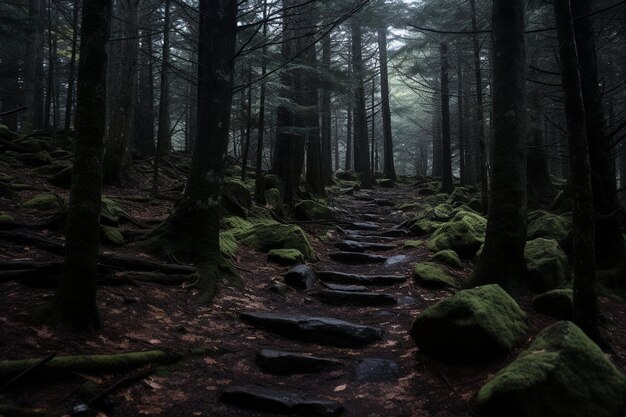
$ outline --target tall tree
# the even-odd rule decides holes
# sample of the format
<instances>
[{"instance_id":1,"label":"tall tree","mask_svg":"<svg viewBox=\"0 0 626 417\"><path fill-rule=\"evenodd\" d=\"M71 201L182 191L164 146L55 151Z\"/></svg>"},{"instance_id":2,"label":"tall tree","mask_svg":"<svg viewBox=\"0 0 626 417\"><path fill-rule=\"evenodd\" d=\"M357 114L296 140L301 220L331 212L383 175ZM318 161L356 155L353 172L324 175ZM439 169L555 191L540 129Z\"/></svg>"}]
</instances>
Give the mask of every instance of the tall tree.
<instances>
[{"instance_id":1,"label":"tall tree","mask_svg":"<svg viewBox=\"0 0 626 417\"><path fill-rule=\"evenodd\" d=\"M76 59L78 46L79 18L79 1L75 0L73 3L72 14L72 34L71 47L68 75L65 117L64 126L65 130L69 130L71 126L71 119L73 111L74 101L74 87L76 75Z\"/></svg>"},{"instance_id":2,"label":"tall tree","mask_svg":"<svg viewBox=\"0 0 626 417\"><path fill-rule=\"evenodd\" d=\"M578 69L578 59L571 11L570 0L554 0L554 7L558 33L562 84L564 88L572 175L573 199L573 224L572 228L574 267L574 320L589 336L597 341L601 340L598 326L599 310L597 297L594 244L595 225L593 197L585 112L581 91L581 81Z\"/></svg>"},{"instance_id":3,"label":"tall tree","mask_svg":"<svg viewBox=\"0 0 626 417\"><path fill-rule=\"evenodd\" d=\"M527 227L526 170L526 119L524 5L524 0L494 0L492 16L493 46L493 122L492 183L484 248L470 279L470 286L496 282L508 288L520 285L525 275L524 247L526 243Z\"/></svg>"},{"instance_id":4,"label":"tall tree","mask_svg":"<svg viewBox=\"0 0 626 417\"><path fill-rule=\"evenodd\" d=\"M159 253L174 255L196 262L198 266L198 278L195 285L201 290L200 302L209 302L215 294L218 281L228 272L233 271L221 254L219 240L220 217L225 165L230 126L235 52L237 27L237 0L200 1L200 20L198 58L198 125L190 173L182 199L173 212L153 233L149 242Z\"/></svg>"},{"instance_id":5,"label":"tall tree","mask_svg":"<svg viewBox=\"0 0 626 417\"><path fill-rule=\"evenodd\" d=\"M256 156L255 189L254 197L256 202L260 204L265 204L265 182L262 169L265 126L266 83L265 79L267 72L267 57L266 59L267 46L264 44L263 48L261 70L261 80L259 104L258 129ZM263 0L263 39L267 38L267 0Z\"/></svg>"},{"instance_id":6,"label":"tall tree","mask_svg":"<svg viewBox=\"0 0 626 417\"><path fill-rule=\"evenodd\" d=\"M28 6L30 34L25 48L23 77L24 79L24 96L23 103L27 108L22 125L22 128L27 131L41 127L43 122L42 118L43 112L43 87L42 83L43 49L43 41L42 0L29 0Z\"/></svg>"},{"instance_id":7,"label":"tall tree","mask_svg":"<svg viewBox=\"0 0 626 417\"><path fill-rule=\"evenodd\" d=\"M354 165L355 171L361 173L361 186L364 188L371 188L373 184L373 179L371 174L369 156L367 126L367 121L364 86L364 72L365 70L362 55L362 32L361 23L355 19L352 19L351 24L352 46L352 66L354 86L353 85L354 129Z\"/></svg>"},{"instance_id":8,"label":"tall tree","mask_svg":"<svg viewBox=\"0 0 626 417\"><path fill-rule=\"evenodd\" d=\"M331 90L328 79L321 86L320 102L321 122L321 149L322 171L323 184L328 185L332 184L332 152L331 115ZM322 70L326 73L330 73L331 63L331 37L328 33L322 40Z\"/></svg>"},{"instance_id":9,"label":"tall tree","mask_svg":"<svg viewBox=\"0 0 626 417\"><path fill-rule=\"evenodd\" d=\"M447 43L443 42L440 45L441 73L440 77L441 89L441 102L442 150L442 181L441 192L449 194L454 190L452 172L451 143L450 128L449 86L449 66L448 47Z\"/></svg>"},{"instance_id":10,"label":"tall tree","mask_svg":"<svg viewBox=\"0 0 626 417\"><path fill-rule=\"evenodd\" d=\"M381 101L383 132L383 153L384 161L383 163L384 177L395 180L396 176L393 149L393 142L391 124L391 116L389 96L388 65L387 60L387 31L386 27L379 27L377 31L379 53L380 69Z\"/></svg>"},{"instance_id":11,"label":"tall tree","mask_svg":"<svg viewBox=\"0 0 626 417\"><path fill-rule=\"evenodd\" d=\"M65 246L66 250L64 268L58 289L50 302L41 311L41 318L62 327L80 331L92 331L98 329L101 323L96 301L97 264L99 250L101 193L102 183L102 158L105 128L107 54L105 48L109 37L111 6L110 0L84 0L82 11L82 21L77 95L76 134L72 179Z\"/></svg>"},{"instance_id":12,"label":"tall tree","mask_svg":"<svg viewBox=\"0 0 626 417\"><path fill-rule=\"evenodd\" d=\"M134 147L140 154L151 156L155 156L155 134L154 123L155 119L154 104L154 82L153 53L153 25L150 13L144 11L141 17L142 36L141 41L141 49L139 65L139 73L135 117L135 128Z\"/></svg>"}]
</instances>

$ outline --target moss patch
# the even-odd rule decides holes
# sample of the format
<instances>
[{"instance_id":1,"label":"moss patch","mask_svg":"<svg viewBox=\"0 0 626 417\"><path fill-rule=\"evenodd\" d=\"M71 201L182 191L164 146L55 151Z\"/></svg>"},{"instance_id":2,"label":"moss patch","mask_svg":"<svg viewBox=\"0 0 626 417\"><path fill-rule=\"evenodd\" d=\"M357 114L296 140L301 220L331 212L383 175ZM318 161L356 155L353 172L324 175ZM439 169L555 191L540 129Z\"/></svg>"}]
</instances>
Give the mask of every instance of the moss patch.
<instances>
[{"instance_id":1,"label":"moss patch","mask_svg":"<svg viewBox=\"0 0 626 417\"><path fill-rule=\"evenodd\" d=\"M418 316L411 327L410 333L413 339L422 352L447 362L475 363L493 359L510 352L527 337L528 329L526 315L512 298L499 286L494 284L461 291L451 297L429 307Z\"/></svg>"},{"instance_id":2,"label":"moss patch","mask_svg":"<svg viewBox=\"0 0 626 417\"><path fill-rule=\"evenodd\" d=\"M304 256L299 250L295 249L273 249L268 252L268 260L276 262L283 265L292 265L302 263L304 262Z\"/></svg>"},{"instance_id":3,"label":"moss patch","mask_svg":"<svg viewBox=\"0 0 626 417\"><path fill-rule=\"evenodd\" d=\"M460 256L466 258L472 258L476 253L484 241L484 234L474 229L470 222L463 220L459 221L452 221L444 224L437 229L433 234L427 246L432 252L438 252L447 249L452 249Z\"/></svg>"},{"instance_id":4,"label":"moss patch","mask_svg":"<svg viewBox=\"0 0 626 417\"><path fill-rule=\"evenodd\" d=\"M104 242L111 244L115 246L122 246L126 243L123 235L119 229L111 226L102 225L100 226L101 232L101 236Z\"/></svg>"},{"instance_id":5,"label":"moss patch","mask_svg":"<svg viewBox=\"0 0 626 417\"><path fill-rule=\"evenodd\" d=\"M272 249L298 249L304 256L306 260L311 261L317 260L316 254L307 237L301 228L295 225L287 225L274 222L268 222L266 221L255 225L249 229L235 235L235 236L241 243L263 252L267 252Z\"/></svg>"},{"instance_id":6,"label":"moss patch","mask_svg":"<svg viewBox=\"0 0 626 417\"><path fill-rule=\"evenodd\" d=\"M334 212L329 208L322 204L312 200L304 200L299 202L294 205L294 214L296 219L306 221L333 219L335 218Z\"/></svg>"},{"instance_id":7,"label":"moss patch","mask_svg":"<svg viewBox=\"0 0 626 417\"><path fill-rule=\"evenodd\" d=\"M8 228L12 226L16 223L15 219L11 216L6 214L0 214L0 229L4 228Z\"/></svg>"},{"instance_id":8,"label":"moss patch","mask_svg":"<svg viewBox=\"0 0 626 417\"><path fill-rule=\"evenodd\" d=\"M436 289L448 287L457 287L457 283L455 277L450 274L439 265L431 262L417 263L414 269L414 277L417 283L422 287Z\"/></svg>"},{"instance_id":9,"label":"moss patch","mask_svg":"<svg viewBox=\"0 0 626 417\"><path fill-rule=\"evenodd\" d=\"M501 371L480 390L477 397L478 405L485 416L543 417L554 416L583 417L614 417L622 415L624 407L624 395L626 391L626 378L607 358L600 348L583 333L574 323L561 321L543 330L527 350L521 353L517 359Z\"/></svg>"},{"instance_id":10,"label":"moss patch","mask_svg":"<svg viewBox=\"0 0 626 417\"><path fill-rule=\"evenodd\" d=\"M549 239L553 239L560 242L567 238L571 229L571 220L567 217L540 210L529 213L528 236L528 240L533 240L540 237Z\"/></svg>"},{"instance_id":11,"label":"moss patch","mask_svg":"<svg viewBox=\"0 0 626 417\"><path fill-rule=\"evenodd\" d=\"M423 218L425 219L419 219L414 222L409 226L409 230L416 236L420 236L432 233L442 224L431 220Z\"/></svg>"},{"instance_id":12,"label":"moss patch","mask_svg":"<svg viewBox=\"0 0 626 417\"><path fill-rule=\"evenodd\" d=\"M22 208L44 211L54 210L58 210L62 208L63 204L62 200L53 193L43 193L35 196L22 204Z\"/></svg>"},{"instance_id":13,"label":"moss patch","mask_svg":"<svg viewBox=\"0 0 626 417\"><path fill-rule=\"evenodd\" d=\"M526 243L524 254L526 263L529 286L534 292L543 292L557 288L562 282L569 279L569 269L568 258L555 239L537 238Z\"/></svg>"},{"instance_id":14,"label":"moss patch","mask_svg":"<svg viewBox=\"0 0 626 417\"><path fill-rule=\"evenodd\" d=\"M404 249L412 249L420 247L420 246L424 245L425 242L421 240L406 240L403 246Z\"/></svg>"},{"instance_id":15,"label":"moss patch","mask_svg":"<svg viewBox=\"0 0 626 417\"><path fill-rule=\"evenodd\" d=\"M433 255L433 259L445 265L455 268L462 268L463 265L457 253L450 249L446 249L438 252Z\"/></svg>"}]
</instances>

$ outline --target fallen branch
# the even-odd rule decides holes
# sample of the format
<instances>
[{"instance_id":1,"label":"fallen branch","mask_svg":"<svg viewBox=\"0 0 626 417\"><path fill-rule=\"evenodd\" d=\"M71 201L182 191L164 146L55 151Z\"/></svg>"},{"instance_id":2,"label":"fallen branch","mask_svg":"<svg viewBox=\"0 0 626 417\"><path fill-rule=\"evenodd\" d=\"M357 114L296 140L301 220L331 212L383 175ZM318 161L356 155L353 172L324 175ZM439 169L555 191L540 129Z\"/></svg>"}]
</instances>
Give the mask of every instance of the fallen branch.
<instances>
[{"instance_id":1,"label":"fallen branch","mask_svg":"<svg viewBox=\"0 0 626 417\"><path fill-rule=\"evenodd\" d=\"M45 365L47 363L56 357L56 354L52 354L40 360L30 367L21 372L17 375L5 383L0 387L0 392L2 392L10 386L30 373Z\"/></svg>"}]
</instances>

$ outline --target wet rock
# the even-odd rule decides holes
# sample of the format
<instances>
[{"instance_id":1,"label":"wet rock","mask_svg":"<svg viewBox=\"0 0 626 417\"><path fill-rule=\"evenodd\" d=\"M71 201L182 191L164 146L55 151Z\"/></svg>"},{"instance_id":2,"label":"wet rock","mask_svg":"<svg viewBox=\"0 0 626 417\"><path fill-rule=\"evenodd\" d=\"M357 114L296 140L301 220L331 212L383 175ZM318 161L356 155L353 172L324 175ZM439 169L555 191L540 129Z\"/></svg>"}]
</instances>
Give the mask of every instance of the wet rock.
<instances>
[{"instance_id":1,"label":"wet rock","mask_svg":"<svg viewBox=\"0 0 626 417\"><path fill-rule=\"evenodd\" d=\"M314 287L315 278L315 274L313 270L308 266L303 264L299 264L290 269L285 275L284 278L285 283L290 286L299 289L309 289Z\"/></svg>"},{"instance_id":2,"label":"wet rock","mask_svg":"<svg viewBox=\"0 0 626 417\"><path fill-rule=\"evenodd\" d=\"M390 257L386 259L383 265L387 268L395 265L407 262L410 260L410 257L406 255L396 255Z\"/></svg>"},{"instance_id":3,"label":"wet rock","mask_svg":"<svg viewBox=\"0 0 626 417\"><path fill-rule=\"evenodd\" d=\"M329 283L323 283L324 286L329 289L334 290L340 291L361 292L368 291L368 288L364 286L360 285L345 285Z\"/></svg>"},{"instance_id":4,"label":"wet rock","mask_svg":"<svg viewBox=\"0 0 626 417\"><path fill-rule=\"evenodd\" d=\"M358 230L375 231L379 230L381 228L380 224L375 223L371 222L354 222L350 224L350 228L353 230Z\"/></svg>"},{"instance_id":5,"label":"wet rock","mask_svg":"<svg viewBox=\"0 0 626 417\"><path fill-rule=\"evenodd\" d=\"M355 367L354 376L356 381L370 383L368 382L396 381L400 376L400 365L396 362L388 359L370 358L365 358L358 361Z\"/></svg>"},{"instance_id":6,"label":"wet rock","mask_svg":"<svg viewBox=\"0 0 626 417\"><path fill-rule=\"evenodd\" d=\"M318 357L299 353L289 352L267 349L263 349L257 353L256 361L260 369L267 373L280 374L289 374L317 372L322 370L339 368L345 365L342 361L334 359Z\"/></svg>"},{"instance_id":7,"label":"wet rock","mask_svg":"<svg viewBox=\"0 0 626 417\"><path fill-rule=\"evenodd\" d=\"M344 410L343 406L338 402L332 400L313 398L300 393L275 389L252 387L233 386L225 389L222 393L220 398L222 402L242 407L264 412L293 415L308 417L335 417L341 415Z\"/></svg>"},{"instance_id":8,"label":"wet rock","mask_svg":"<svg viewBox=\"0 0 626 417\"><path fill-rule=\"evenodd\" d=\"M334 252L329 254L329 257L334 260L341 263L358 265L367 264L378 263L382 263L386 261L387 257L362 253L354 252L349 252L341 251L339 252Z\"/></svg>"},{"instance_id":9,"label":"wet rock","mask_svg":"<svg viewBox=\"0 0 626 417\"><path fill-rule=\"evenodd\" d=\"M342 306L346 305L365 306L384 306L397 304L396 298L391 295L382 293L368 292L341 291L337 290L324 290L313 294L318 299L323 303L333 305Z\"/></svg>"},{"instance_id":10,"label":"wet rock","mask_svg":"<svg viewBox=\"0 0 626 417\"><path fill-rule=\"evenodd\" d=\"M251 312L247 313L240 313L240 319L254 326L290 339L340 347L360 347L381 339L382 333L380 329L331 318L306 316L301 314L261 312Z\"/></svg>"},{"instance_id":11,"label":"wet rock","mask_svg":"<svg viewBox=\"0 0 626 417\"><path fill-rule=\"evenodd\" d=\"M391 244L386 244L371 242L359 242L351 240L344 240L339 242L335 243L336 248L342 251L355 252L376 251L382 251L389 250L395 248L395 245Z\"/></svg>"},{"instance_id":12,"label":"wet rock","mask_svg":"<svg viewBox=\"0 0 626 417\"><path fill-rule=\"evenodd\" d=\"M318 271L316 274L320 280L338 284L351 285L380 285L382 286L399 284L405 281L405 277L393 275L372 275L352 274L333 271Z\"/></svg>"}]
</instances>

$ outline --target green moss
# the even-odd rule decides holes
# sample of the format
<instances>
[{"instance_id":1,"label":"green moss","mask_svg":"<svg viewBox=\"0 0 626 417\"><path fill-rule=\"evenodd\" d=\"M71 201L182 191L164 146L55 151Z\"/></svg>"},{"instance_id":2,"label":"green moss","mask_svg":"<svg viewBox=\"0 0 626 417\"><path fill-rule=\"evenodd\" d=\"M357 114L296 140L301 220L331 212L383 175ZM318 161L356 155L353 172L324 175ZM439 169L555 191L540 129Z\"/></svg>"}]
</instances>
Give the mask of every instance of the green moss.
<instances>
[{"instance_id":1,"label":"green moss","mask_svg":"<svg viewBox=\"0 0 626 417\"><path fill-rule=\"evenodd\" d=\"M242 232L250 229L254 224L250 221L237 216L229 216L231 217L226 217L222 219L223 223L225 224L227 229L236 229L236 232Z\"/></svg>"},{"instance_id":2,"label":"green moss","mask_svg":"<svg viewBox=\"0 0 626 417\"><path fill-rule=\"evenodd\" d=\"M122 246L126 243L123 235L119 229L117 228L104 225L100 225L102 239L106 242L116 246Z\"/></svg>"},{"instance_id":3,"label":"green moss","mask_svg":"<svg viewBox=\"0 0 626 417\"><path fill-rule=\"evenodd\" d=\"M266 252L272 249L298 249L304 256L306 260L311 261L317 260L316 254L307 237L301 228L295 225L289 225L266 221L255 225L248 230L234 235L241 243L263 252Z\"/></svg>"},{"instance_id":4,"label":"green moss","mask_svg":"<svg viewBox=\"0 0 626 417\"><path fill-rule=\"evenodd\" d=\"M569 289L556 289L538 295L533 298L532 303L533 308L540 313L553 317L560 320L571 320L573 316L573 290Z\"/></svg>"},{"instance_id":5,"label":"green moss","mask_svg":"<svg viewBox=\"0 0 626 417\"><path fill-rule=\"evenodd\" d=\"M442 223L437 222L427 219L423 218L416 221L412 223L409 227L409 229L414 235L419 236L433 233Z\"/></svg>"},{"instance_id":6,"label":"green moss","mask_svg":"<svg viewBox=\"0 0 626 417\"><path fill-rule=\"evenodd\" d=\"M53 210L58 210L62 208L63 204L62 200L53 193L43 193L35 196L22 204L22 207L28 209L44 211Z\"/></svg>"},{"instance_id":7,"label":"green moss","mask_svg":"<svg viewBox=\"0 0 626 417\"><path fill-rule=\"evenodd\" d=\"M556 416L579 417L614 417L622 415L624 407L624 395L626 391L626 378L608 359L599 347L584 334L574 323L561 321L543 330L527 350L521 353L515 361L503 369L480 390L477 397L478 405L486 417L510 416L515 417L541 417Z\"/></svg>"},{"instance_id":8,"label":"green moss","mask_svg":"<svg viewBox=\"0 0 626 417\"><path fill-rule=\"evenodd\" d=\"M16 223L15 219L11 216L6 214L0 214L0 229L5 228L12 226Z\"/></svg>"},{"instance_id":9,"label":"green moss","mask_svg":"<svg viewBox=\"0 0 626 417\"><path fill-rule=\"evenodd\" d=\"M268 252L268 260L276 262L285 265L291 265L305 262L304 261L304 256L299 250L295 249L273 249Z\"/></svg>"},{"instance_id":10,"label":"green moss","mask_svg":"<svg viewBox=\"0 0 626 417\"><path fill-rule=\"evenodd\" d=\"M299 202L294 205L294 214L296 219L306 221L333 219L335 218L334 212L331 209L324 205L312 200L304 200Z\"/></svg>"},{"instance_id":11,"label":"green moss","mask_svg":"<svg viewBox=\"0 0 626 417\"><path fill-rule=\"evenodd\" d=\"M526 337L528 330L526 315L512 298L499 286L494 284L461 291L454 295L426 309L417 317L412 326L410 332L420 351L447 362L482 362L510 352Z\"/></svg>"},{"instance_id":12,"label":"green moss","mask_svg":"<svg viewBox=\"0 0 626 417\"><path fill-rule=\"evenodd\" d=\"M446 249L438 252L433 255L433 259L445 265L456 268L462 268L463 265L457 253L450 249Z\"/></svg>"},{"instance_id":13,"label":"green moss","mask_svg":"<svg viewBox=\"0 0 626 417\"><path fill-rule=\"evenodd\" d=\"M444 221L446 221L450 219L452 215L453 207L448 204L440 204L436 206L435 206L433 210L432 217L433 220Z\"/></svg>"},{"instance_id":14,"label":"green moss","mask_svg":"<svg viewBox=\"0 0 626 417\"><path fill-rule=\"evenodd\" d=\"M403 246L404 249L410 249L417 248L424 245L425 242L421 240L406 240Z\"/></svg>"},{"instance_id":15,"label":"green moss","mask_svg":"<svg viewBox=\"0 0 626 417\"><path fill-rule=\"evenodd\" d=\"M280 190L277 188L270 188L265 191L265 197L267 205L271 208L275 210L280 213L282 213L282 196Z\"/></svg>"},{"instance_id":16,"label":"green moss","mask_svg":"<svg viewBox=\"0 0 626 417\"><path fill-rule=\"evenodd\" d=\"M528 235L528 240L533 240L540 237L551 239L561 242L567 238L571 229L571 220L567 217L543 211L534 211L529 214Z\"/></svg>"},{"instance_id":17,"label":"green moss","mask_svg":"<svg viewBox=\"0 0 626 417\"><path fill-rule=\"evenodd\" d=\"M425 288L431 288L436 289L448 287L457 287L457 283L455 277L450 274L441 267L441 266L431 262L417 263L414 269L414 278L419 285Z\"/></svg>"},{"instance_id":18,"label":"green moss","mask_svg":"<svg viewBox=\"0 0 626 417\"><path fill-rule=\"evenodd\" d=\"M433 234L427 245L428 249L434 252L438 252L447 249L452 249L460 256L466 258L472 258L476 253L484 241L484 235L478 231L465 219L460 221L451 221L440 226Z\"/></svg>"},{"instance_id":19,"label":"green moss","mask_svg":"<svg viewBox=\"0 0 626 417\"><path fill-rule=\"evenodd\" d=\"M477 231L479 234L483 235L486 233L487 219L480 215L471 211L461 210L456 211L451 221L463 221L471 225L473 229Z\"/></svg>"},{"instance_id":20,"label":"green moss","mask_svg":"<svg viewBox=\"0 0 626 417\"><path fill-rule=\"evenodd\" d=\"M118 203L111 199L103 196L102 200L100 214L102 219L106 221L107 223L115 225L119 223L121 217L130 218L130 215L123 209L118 205Z\"/></svg>"},{"instance_id":21,"label":"green moss","mask_svg":"<svg viewBox=\"0 0 626 417\"><path fill-rule=\"evenodd\" d=\"M250 209L252 205L252 198L251 193L247 186L243 181L236 179L227 179L224 184L224 192L226 196L233 200L237 204L241 207L245 209Z\"/></svg>"},{"instance_id":22,"label":"green moss","mask_svg":"<svg viewBox=\"0 0 626 417\"><path fill-rule=\"evenodd\" d=\"M536 292L544 292L558 287L564 281L569 280L569 266L567 256L561 248L556 240L541 238L537 238L526 243L524 254L526 264L529 287Z\"/></svg>"},{"instance_id":23,"label":"green moss","mask_svg":"<svg viewBox=\"0 0 626 417\"><path fill-rule=\"evenodd\" d=\"M238 249L238 244L235 235L246 232L253 227L253 223L240 217L234 216L223 218L222 221L227 230L220 232L220 250L224 256L231 258L235 255Z\"/></svg>"},{"instance_id":24,"label":"green moss","mask_svg":"<svg viewBox=\"0 0 626 417\"><path fill-rule=\"evenodd\" d=\"M398 208L401 210L405 212L409 211L413 211L419 208L420 208L421 205L417 203L405 203L407 204L403 204Z\"/></svg>"}]
</instances>

